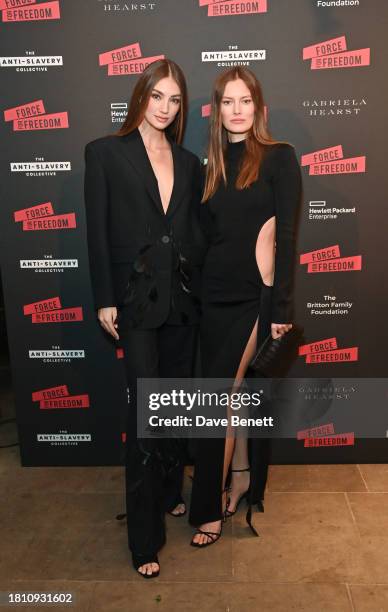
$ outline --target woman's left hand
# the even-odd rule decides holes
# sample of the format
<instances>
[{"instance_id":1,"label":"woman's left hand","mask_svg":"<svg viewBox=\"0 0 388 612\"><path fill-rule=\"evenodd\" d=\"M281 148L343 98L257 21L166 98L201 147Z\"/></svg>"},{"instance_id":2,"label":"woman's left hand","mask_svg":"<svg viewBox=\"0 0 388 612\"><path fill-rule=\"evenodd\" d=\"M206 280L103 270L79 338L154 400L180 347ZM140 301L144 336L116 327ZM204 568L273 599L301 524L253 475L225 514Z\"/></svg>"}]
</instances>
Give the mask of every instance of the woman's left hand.
<instances>
[{"instance_id":1,"label":"woman's left hand","mask_svg":"<svg viewBox=\"0 0 388 612\"><path fill-rule=\"evenodd\" d=\"M277 323L271 323L271 333L273 338L275 339L280 337L284 334L288 332L292 327L291 323L287 324L285 323L281 324Z\"/></svg>"}]
</instances>

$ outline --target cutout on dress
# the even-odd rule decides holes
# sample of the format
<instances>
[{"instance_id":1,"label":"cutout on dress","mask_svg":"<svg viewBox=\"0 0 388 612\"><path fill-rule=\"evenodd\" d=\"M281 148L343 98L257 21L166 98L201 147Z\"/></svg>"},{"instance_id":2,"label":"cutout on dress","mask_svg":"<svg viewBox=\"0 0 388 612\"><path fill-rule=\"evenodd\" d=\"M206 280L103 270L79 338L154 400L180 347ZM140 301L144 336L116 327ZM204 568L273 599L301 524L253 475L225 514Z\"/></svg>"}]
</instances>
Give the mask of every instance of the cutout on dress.
<instances>
[{"instance_id":1,"label":"cutout on dress","mask_svg":"<svg viewBox=\"0 0 388 612\"><path fill-rule=\"evenodd\" d=\"M255 251L257 265L264 285L273 287L275 266L275 247L276 225L276 217L272 216L263 224L258 234Z\"/></svg>"}]
</instances>

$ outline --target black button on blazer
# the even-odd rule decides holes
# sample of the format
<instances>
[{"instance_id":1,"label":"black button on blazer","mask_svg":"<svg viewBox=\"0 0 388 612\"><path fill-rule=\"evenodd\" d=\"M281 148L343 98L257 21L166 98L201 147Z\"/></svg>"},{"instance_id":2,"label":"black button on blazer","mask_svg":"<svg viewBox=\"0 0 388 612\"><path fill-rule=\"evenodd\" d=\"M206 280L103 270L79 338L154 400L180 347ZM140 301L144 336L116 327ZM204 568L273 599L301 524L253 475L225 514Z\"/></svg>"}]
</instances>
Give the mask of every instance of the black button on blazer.
<instances>
[{"instance_id":1,"label":"black button on blazer","mask_svg":"<svg viewBox=\"0 0 388 612\"><path fill-rule=\"evenodd\" d=\"M199 218L202 179L199 158L171 140L174 169L174 186L166 214L163 209L157 182L140 133L137 129L125 136L107 136L88 143L85 149L85 199L90 272L95 308L114 306L125 309L133 326L144 329L158 327L169 317L171 302L182 315L182 324L192 324L198 320L198 302L200 291L200 270L206 250L206 241L200 227Z\"/></svg>"}]
</instances>

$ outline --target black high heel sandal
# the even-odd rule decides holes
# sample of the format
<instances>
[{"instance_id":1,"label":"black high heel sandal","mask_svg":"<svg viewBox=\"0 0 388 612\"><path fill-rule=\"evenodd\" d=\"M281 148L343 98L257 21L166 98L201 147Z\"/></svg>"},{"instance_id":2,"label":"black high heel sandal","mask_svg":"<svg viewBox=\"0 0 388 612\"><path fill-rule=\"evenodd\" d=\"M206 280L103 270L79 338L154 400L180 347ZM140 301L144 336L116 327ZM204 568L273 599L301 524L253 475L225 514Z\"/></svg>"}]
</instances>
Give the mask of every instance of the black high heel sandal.
<instances>
[{"instance_id":1,"label":"black high heel sandal","mask_svg":"<svg viewBox=\"0 0 388 612\"><path fill-rule=\"evenodd\" d=\"M138 555L132 552L132 557L133 565L138 574L144 578L148 579L157 577L160 572L160 565L158 560L158 556L156 554L150 558L150 556ZM156 563L159 565L159 569L155 572L149 574L138 571L140 567L150 563Z\"/></svg>"},{"instance_id":2,"label":"black high heel sandal","mask_svg":"<svg viewBox=\"0 0 388 612\"><path fill-rule=\"evenodd\" d=\"M207 531L203 530L198 527L196 530L190 543L191 546L201 548L211 545L218 541L221 536L223 527L223 523L226 522L226 509L222 512L221 527L220 532L215 532ZM193 539L197 534L201 534L206 535L211 540L204 543L194 542ZM226 487L222 492L222 494L228 492L230 488Z\"/></svg>"},{"instance_id":3,"label":"black high heel sandal","mask_svg":"<svg viewBox=\"0 0 388 612\"><path fill-rule=\"evenodd\" d=\"M203 534L210 538L210 541L208 541L204 543L194 542L192 538L190 545L194 547L203 548L213 544L221 537L223 521L221 521L221 527L220 532L216 532L206 531L199 528L196 528L196 530L193 536L193 538L198 534Z\"/></svg>"},{"instance_id":4,"label":"black high heel sandal","mask_svg":"<svg viewBox=\"0 0 388 612\"><path fill-rule=\"evenodd\" d=\"M249 486L248 488L245 492L241 494L236 504L235 510L233 511L228 510L228 506L230 502L230 498L228 498L227 505L225 512L226 518L232 517L237 512L240 502L245 498L248 503ZM250 472L250 467L243 469L231 469L231 472Z\"/></svg>"},{"instance_id":5,"label":"black high heel sandal","mask_svg":"<svg viewBox=\"0 0 388 612\"><path fill-rule=\"evenodd\" d=\"M227 505L225 512L225 517L228 518L232 517L237 512L240 502L245 498L247 502L248 506L246 517L246 521L251 530L256 537L260 537L259 536L258 532L252 524L252 507L250 495L250 487L241 495L238 500L234 511L228 510L228 505L230 500L228 500ZM231 472L243 472L250 471L250 468L231 470ZM259 511L264 512L264 508L261 500L257 505Z\"/></svg>"}]
</instances>

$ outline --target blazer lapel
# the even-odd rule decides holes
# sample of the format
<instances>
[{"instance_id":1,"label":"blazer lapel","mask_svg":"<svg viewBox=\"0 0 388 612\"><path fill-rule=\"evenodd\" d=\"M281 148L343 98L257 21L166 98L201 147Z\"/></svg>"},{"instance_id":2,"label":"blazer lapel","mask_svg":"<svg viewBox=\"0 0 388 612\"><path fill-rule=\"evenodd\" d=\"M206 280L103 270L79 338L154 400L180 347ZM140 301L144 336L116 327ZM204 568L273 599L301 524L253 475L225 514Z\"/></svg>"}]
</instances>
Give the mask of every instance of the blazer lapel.
<instances>
[{"instance_id":1,"label":"blazer lapel","mask_svg":"<svg viewBox=\"0 0 388 612\"><path fill-rule=\"evenodd\" d=\"M139 130L136 129L125 136L119 137L119 141L122 146L122 151L126 158L140 175L150 196L158 210L164 215L164 212L160 196L158 184L150 162L142 139Z\"/></svg>"},{"instance_id":2,"label":"blazer lapel","mask_svg":"<svg viewBox=\"0 0 388 612\"><path fill-rule=\"evenodd\" d=\"M181 201L187 186L186 173L186 169L183 160L183 156L178 145L166 134L172 149L174 176L174 181L173 188L167 212L165 214L162 204L157 180L150 161L141 136L139 130L136 129L127 135L119 138L122 147L122 151L126 158L141 176L148 192L158 210L162 213L164 217L169 217L175 212Z\"/></svg>"}]
</instances>

